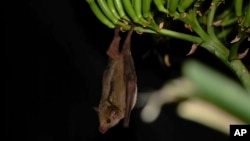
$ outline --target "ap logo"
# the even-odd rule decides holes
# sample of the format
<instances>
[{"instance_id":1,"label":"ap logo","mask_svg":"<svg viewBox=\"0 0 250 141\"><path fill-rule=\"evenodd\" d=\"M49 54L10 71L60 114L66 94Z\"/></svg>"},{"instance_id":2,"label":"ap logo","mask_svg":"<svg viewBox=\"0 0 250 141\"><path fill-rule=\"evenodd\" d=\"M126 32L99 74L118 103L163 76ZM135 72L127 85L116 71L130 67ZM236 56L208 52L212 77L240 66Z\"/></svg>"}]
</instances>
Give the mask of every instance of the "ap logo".
<instances>
[{"instance_id":1,"label":"ap logo","mask_svg":"<svg viewBox=\"0 0 250 141\"><path fill-rule=\"evenodd\" d=\"M230 125L230 141L250 141L250 125Z\"/></svg>"},{"instance_id":2,"label":"ap logo","mask_svg":"<svg viewBox=\"0 0 250 141\"><path fill-rule=\"evenodd\" d=\"M247 134L247 129L236 129L234 135L235 136L245 136L243 135Z\"/></svg>"}]
</instances>

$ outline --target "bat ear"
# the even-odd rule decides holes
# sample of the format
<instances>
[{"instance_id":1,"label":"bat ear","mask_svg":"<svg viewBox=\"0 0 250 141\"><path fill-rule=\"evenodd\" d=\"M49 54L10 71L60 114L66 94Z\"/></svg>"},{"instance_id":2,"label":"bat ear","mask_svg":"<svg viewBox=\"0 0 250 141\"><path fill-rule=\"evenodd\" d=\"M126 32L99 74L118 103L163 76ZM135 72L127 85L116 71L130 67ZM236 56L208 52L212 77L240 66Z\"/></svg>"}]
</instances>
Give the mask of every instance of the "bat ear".
<instances>
[{"instance_id":1,"label":"bat ear","mask_svg":"<svg viewBox=\"0 0 250 141\"><path fill-rule=\"evenodd\" d=\"M99 111L97 107L93 107L94 110L98 113L99 113Z\"/></svg>"},{"instance_id":2,"label":"bat ear","mask_svg":"<svg viewBox=\"0 0 250 141\"><path fill-rule=\"evenodd\" d=\"M115 110L111 110L110 115L112 118L116 118L117 116L117 111Z\"/></svg>"}]
</instances>

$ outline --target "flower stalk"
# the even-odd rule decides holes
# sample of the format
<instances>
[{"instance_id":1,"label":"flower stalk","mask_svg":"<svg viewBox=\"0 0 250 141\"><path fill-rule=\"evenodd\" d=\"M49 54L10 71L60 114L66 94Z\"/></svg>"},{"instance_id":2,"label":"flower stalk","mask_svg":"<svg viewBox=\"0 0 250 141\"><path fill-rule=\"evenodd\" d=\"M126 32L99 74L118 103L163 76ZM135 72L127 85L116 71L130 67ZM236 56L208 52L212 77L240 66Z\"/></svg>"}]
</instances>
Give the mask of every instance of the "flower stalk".
<instances>
[{"instance_id":1,"label":"flower stalk","mask_svg":"<svg viewBox=\"0 0 250 141\"><path fill-rule=\"evenodd\" d=\"M241 81L246 90L250 93L250 74L249 72L239 58L237 58L239 53L238 50L243 41L249 38L250 24L250 1L237 0L229 1L232 3L226 6L223 0L212 0L211 4L206 6L205 0L162 0L113 0L113 2L104 0L86 0L89 4L91 9L97 18L104 24L110 28L114 28L115 26L119 26L124 30L129 30L131 24L135 25L135 30L140 33L145 33L158 34L191 42L199 45L213 54L226 64L238 77ZM162 22L166 22L169 17L183 22L183 25L187 25L196 35L175 31L159 26L160 23L156 23L155 17L157 17L157 13L162 13L166 15L166 19ZM240 39L232 43L230 43L225 40L226 36L230 35L230 31L232 33L238 32L237 34ZM219 6L221 10L217 10ZM157 8L155 10L151 7Z\"/></svg>"}]
</instances>

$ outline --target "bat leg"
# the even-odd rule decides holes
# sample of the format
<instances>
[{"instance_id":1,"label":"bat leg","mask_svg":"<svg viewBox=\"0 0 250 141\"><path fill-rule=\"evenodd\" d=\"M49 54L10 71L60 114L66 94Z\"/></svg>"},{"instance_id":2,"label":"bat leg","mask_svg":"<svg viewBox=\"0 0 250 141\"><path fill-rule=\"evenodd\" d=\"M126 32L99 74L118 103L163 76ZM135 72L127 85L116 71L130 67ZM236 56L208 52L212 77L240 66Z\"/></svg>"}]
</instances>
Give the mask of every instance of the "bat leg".
<instances>
[{"instance_id":1,"label":"bat leg","mask_svg":"<svg viewBox=\"0 0 250 141\"><path fill-rule=\"evenodd\" d=\"M134 25L131 25L131 29L130 29L124 42L123 48L122 48L124 53L128 53L130 56L131 52L130 54L131 42L131 37L134 30Z\"/></svg>"},{"instance_id":2,"label":"bat leg","mask_svg":"<svg viewBox=\"0 0 250 141\"><path fill-rule=\"evenodd\" d=\"M107 53L107 54L110 58L115 59L118 57L119 57L120 53L119 52L119 48L120 40L121 38L119 34L120 30L117 26L114 31L114 37L106 53Z\"/></svg>"}]
</instances>

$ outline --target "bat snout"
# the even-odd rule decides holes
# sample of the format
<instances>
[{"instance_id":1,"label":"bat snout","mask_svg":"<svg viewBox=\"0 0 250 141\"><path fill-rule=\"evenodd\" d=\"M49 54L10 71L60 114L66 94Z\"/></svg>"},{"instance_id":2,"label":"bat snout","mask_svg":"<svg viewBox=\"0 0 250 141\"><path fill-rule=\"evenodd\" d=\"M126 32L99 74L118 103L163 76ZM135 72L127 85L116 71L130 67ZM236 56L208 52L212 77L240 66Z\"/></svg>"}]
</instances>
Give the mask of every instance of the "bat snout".
<instances>
[{"instance_id":1,"label":"bat snout","mask_svg":"<svg viewBox=\"0 0 250 141\"><path fill-rule=\"evenodd\" d=\"M109 128L107 126L101 125L99 127L99 131L103 134L107 132Z\"/></svg>"}]
</instances>

